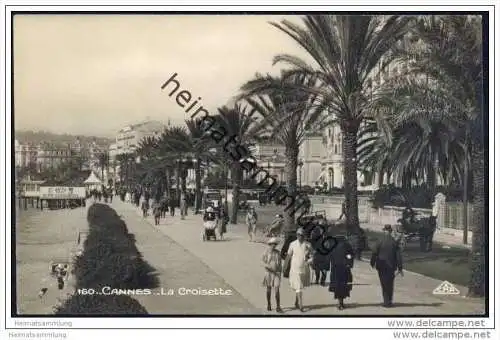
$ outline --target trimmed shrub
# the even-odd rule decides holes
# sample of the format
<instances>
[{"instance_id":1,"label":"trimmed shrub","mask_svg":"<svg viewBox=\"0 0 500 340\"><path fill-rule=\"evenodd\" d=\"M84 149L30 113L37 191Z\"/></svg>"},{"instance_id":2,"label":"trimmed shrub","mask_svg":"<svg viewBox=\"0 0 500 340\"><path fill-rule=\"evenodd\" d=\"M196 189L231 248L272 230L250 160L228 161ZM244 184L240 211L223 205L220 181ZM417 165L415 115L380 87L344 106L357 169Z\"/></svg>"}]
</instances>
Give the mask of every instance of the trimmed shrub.
<instances>
[{"instance_id":1,"label":"trimmed shrub","mask_svg":"<svg viewBox=\"0 0 500 340\"><path fill-rule=\"evenodd\" d=\"M148 313L144 307L136 300L126 295L80 295L76 294L72 296L61 305L56 307L55 314L65 316L94 315L104 315L108 316L119 315L147 315Z\"/></svg>"},{"instance_id":2,"label":"trimmed shrub","mask_svg":"<svg viewBox=\"0 0 500 340\"><path fill-rule=\"evenodd\" d=\"M76 288L94 289L98 291L105 286L114 289L137 289L154 288L158 286L158 280L156 276L151 274L155 271L142 257L135 244L135 238L133 234L129 234L125 223L115 211L105 204L95 204L89 207L87 218L89 225L89 232L84 243L83 253L74 259L73 272L76 279ZM81 296L75 295L58 308L57 314L104 314L108 315L117 314L147 314L144 308L135 300L127 296ZM101 304L110 304L105 307ZM78 307L81 302L82 308Z\"/></svg>"},{"instance_id":3,"label":"trimmed shrub","mask_svg":"<svg viewBox=\"0 0 500 340\"><path fill-rule=\"evenodd\" d=\"M385 185L378 190L371 196L372 207L376 209L388 206L404 207L408 204L413 208L419 208L430 209L436 193L439 192L443 193L446 197L446 202L461 202L463 199L463 188L457 187L450 188L438 187L435 189L429 189L426 185L419 186L415 186L410 189L405 189L399 188L393 185ZM469 190L469 195L468 200L472 201L472 190Z\"/></svg>"}]
</instances>

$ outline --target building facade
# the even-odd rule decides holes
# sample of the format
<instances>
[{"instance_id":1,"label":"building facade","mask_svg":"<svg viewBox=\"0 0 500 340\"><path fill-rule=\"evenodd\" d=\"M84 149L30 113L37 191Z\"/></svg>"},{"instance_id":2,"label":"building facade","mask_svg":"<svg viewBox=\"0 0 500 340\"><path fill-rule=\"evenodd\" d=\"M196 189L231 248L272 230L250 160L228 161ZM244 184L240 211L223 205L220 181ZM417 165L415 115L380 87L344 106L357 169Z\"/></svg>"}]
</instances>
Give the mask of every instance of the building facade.
<instances>
[{"instance_id":1,"label":"building facade","mask_svg":"<svg viewBox=\"0 0 500 340\"><path fill-rule=\"evenodd\" d=\"M251 153L257 161L258 166L265 170L280 183L284 183L285 181L284 166L285 168L285 146L274 143L259 143L252 148ZM266 176L264 173L260 173L258 178L255 179L258 181L262 180Z\"/></svg>"},{"instance_id":2,"label":"building facade","mask_svg":"<svg viewBox=\"0 0 500 340\"><path fill-rule=\"evenodd\" d=\"M107 146L99 146L94 142L83 145L78 138L73 143L63 143L43 142L37 145L30 143L21 144L17 139L15 142L15 165L19 168L25 168L32 167L34 171L41 172L50 169L56 168L63 164L74 160L78 162L82 170L86 170L95 169L99 162L99 154L107 151Z\"/></svg>"},{"instance_id":3,"label":"building facade","mask_svg":"<svg viewBox=\"0 0 500 340\"><path fill-rule=\"evenodd\" d=\"M307 186L314 187L319 185L322 179L323 165L323 161L325 157L326 150L323 144L323 137L321 133L309 133L302 144L299 153L298 176L298 180L299 186Z\"/></svg>"},{"instance_id":4,"label":"building facade","mask_svg":"<svg viewBox=\"0 0 500 340\"><path fill-rule=\"evenodd\" d=\"M109 150L113 157L116 157L116 155L128 153L133 153L138 147L141 141L142 140L147 137L155 137L160 136L166 127L163 123L156 121L152 121L148 120L148 121L143 122L123 127L117 134L115 142L112 146L114 150Z\"/></svg>"},{"instance_id":5,"label":"building facade","mask_svg":"<svg viewBox=\"0 0 500 340\"><path fill-rule=\"evenodd\" d=\"M37 162L38 146L31 144L21 144L16 138L15 143L15 167L23 168L31 166L35 166Z\"/></svg>"},{"instance_id":6,"label":"building facade","mask_svg":"<svg viewBox=\"0 0 500 340\"><path fill-rule=\"evenodd\" d=\"M62 164L69 161L76 156L76 153L68 143L68 145L60 146L48 143L39 144L36 159L37 167L39 171L56 168Z\"/></svg>"}]
</instances>

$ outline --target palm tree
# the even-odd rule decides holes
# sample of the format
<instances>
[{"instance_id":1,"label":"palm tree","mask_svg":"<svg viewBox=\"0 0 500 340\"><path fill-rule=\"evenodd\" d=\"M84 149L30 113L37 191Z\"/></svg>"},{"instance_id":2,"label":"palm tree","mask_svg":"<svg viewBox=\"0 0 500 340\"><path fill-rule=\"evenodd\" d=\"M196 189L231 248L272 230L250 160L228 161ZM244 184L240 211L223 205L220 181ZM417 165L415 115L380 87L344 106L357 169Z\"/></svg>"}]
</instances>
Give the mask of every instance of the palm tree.
<instances>
[{"instance_id":1,"label":"palm tree","mask_svg":"<svg viewBox=\"0 0 500 340\"><path fill-rule=\"evenodd\" d=\"M208 152L213 145L213 140L208 137L205 130L201 126L201 120L186 120L185 122L187 126L190 139L191 139L192 152L194 156L195 180L195 214L200 211L202 203L202 185L201 180L202 174L201 172L203 163L206 163L209 158Z\"/></svg>"},{"instance_id":2,"label":"palm tree","mask_svg":"<svg viewBox=\"0 0 500 340\"><path fill-rule=\"evenodd\" d=\"M258 129L255 129L258 119L253 110L242 103L237 102L232 106L224 106L218 109L218 114L216 117L218 124L226 131L227 141L233 137L238 140L238 144L244 147L248 147L258 133ZM243 170L239 157L231 157L228 152L234 153L233 149L229 148L221 153L230 161L232 185L232 209L230 215L230 222L235 225L237 222L240 188L243 175ZM240 155L246 157L250 155ZM223 144L219 143L219 146Z\"/></svg>"},{"instance_id":3,"label":"palm tree","mask_svg":"<svg viewBox=\"0 0 500 340\"><path fill-rule=\"evenodd\" d=\"M139 159L140 167L139 165L140 171L137 175L142 185L148 187L153 188L156 193L160 192L166 185L165 176L162 175L164 165L159 155L159 139L153 136L147 136L141 140L135 153L136 159Z\"/></svg>"},{"instance_id":4,"label":"palm tree","mask_svg":"<svg viewBox=\"0 0 500 340\"><path fill-rule=\"evenodd\" d=\"M368 85L372 76L394 60L391 50L407 33L410 18L406 16L316 15L308 15L303 20L304 28L287 20L282 21L281 24L273 23L273 25L285 33L301 46L314 61L314 66L296 56L286 54L275 56L275 62L284 62L299 70L292 71L316 77L320 85L309 88L328 105L328 110L341 128L344 164L344 184L348 225L355 233L359 227L357 186L357 138L360 127L366 118L375 118L379 123L384 121L373 116L374 112L368 110Z\"/></svg>"},{"instance_id":5,"label":"palm tree","mask_svg":"<svg viewBox=\"0 0 500 340\"><path fill-rule=\"evenodd\" d=\"M109 153L108 155L107 151L101 151L98 156L98 162L99 166L101 169L101 179L104 183L104 170L109 164Z\"/></svg>"},{"instance_id":6,"label":"palm tree","mask_svg":"<svg viewBox=\"0 0 500 340\"><path fill-rule=\"evenodd\" d=\"M129 181L129 160L132 156L129 154L125 153L123 154L119 154L116 156L116 160L119 166L120 172L120 183L128 183Z\"/></svg>"},{"instance_id":7,"label":"palm tree","mask_svg":"<svg viewBox=\"0 0 500 340\"><path fill-rule=\"evenodd\" d=\"M471 256L471 274L469 289L469 296L485 296L485 246L484 177L485 173L484 160L485 156L483 123L484 125L482 46L482 25L480 17L459 15L455 16L425 17L420 19L414 29L415 35L421 39L422 44L416 46L410 51L412 76L423 74L430 78L429 90L424 95L407 97L406 107L409 112L415 107L438 108L440 116L455 120L459 129L456 133L456 138L462 141L463 160L471 159L473 183L473 198L474 216ZM466 208L467 194L468 161L464 161L466 166L462 168L464 188L464 208ZM464 221L468 217L464 213Z\"/></svg>"},{"instance_id":8,"label":"palm tree","mask_svg":"<svg viewBox=\"0 0 500 340\"><path fill-rule=\"evenodd\" d=\"M165 161L170 165L175 168L177 191L176 195L179 200L181 193L185 194L186 190L186 181L188 172L188 168L192 166L193 146L192 140L186 128L182 127L170 127L163 132L159 139L158 144L160 158Z\"/></svg>"},{"instance_id":9,"label":"palm tree","mask_svg":"<svg viewBox=\"0 0 500 340\"><path fill-rule=\"evenodd\" d=\"M418 182L423 179L427 178L427 187L435 190L438 176L444 179L445 184L449 183L454 179L461 181L460 168L464 161L463 140L458 133L460 129L460 121L454 116L443 116L444 108L453 104L446 97L446 93L441 93L441 89L433 90L433 101L428 93L428 84L406 79L406 75L402 75L403 80L397 77L383 86L387 89L380 92L380 97L375 99L372 103L372 110L379 110L383 107L393 111L388 113L388 119L392 130L389 142L378 131L373 121L365 125L360 131L358 150L358 157L361 167L377 172L390 174L396 183L402 183L404 188L410 189L412 181ZM428 98L425 102L418 105L413 101L421 98ZM410 106L409 98L414 98Z\"/></svg>"},{"instance_id":10,"label":"palm tree","mask_svg":"<svg viewBox=\"0 0 500 340\"><path fill-rule=\"evenodd\" d=\"M295 232L295 198L297 194L297 171L299 150L309 131L317 129L320 124L318 124L324 110L324 106L315 104L316 96L307 91L300 90L301 87L313 87L315 81L314 77L309 77L298 74L289 75L283 74L282 77L263 76L257 75L256 79L250 81L243 85L242 90L248 98L249 104L264 118L256 128L261 130L261 134L266 136L271 140L285 146L285 155L286 159L285 174L287 186L286 193L280 193L278 200L285 194L287 201L285 220L286 229L290 232Z\"/></svg>"}]
</instances>

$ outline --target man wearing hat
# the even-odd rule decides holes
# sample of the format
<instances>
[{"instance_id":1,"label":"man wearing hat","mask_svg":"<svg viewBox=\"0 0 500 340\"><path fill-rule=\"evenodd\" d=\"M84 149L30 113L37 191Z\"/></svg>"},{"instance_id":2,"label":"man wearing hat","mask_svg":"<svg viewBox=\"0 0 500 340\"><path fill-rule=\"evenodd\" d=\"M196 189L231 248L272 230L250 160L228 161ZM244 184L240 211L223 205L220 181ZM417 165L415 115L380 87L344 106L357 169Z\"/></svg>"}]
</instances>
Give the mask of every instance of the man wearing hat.
<instances>
[{"instance_id":1,"label":"man wearing hat","mask_svg":"<svg viewBox=\"0 0 500 340\"><path fill-rule=\"evenodd\" d=\"M402 254L398 243L392 236L392 229L391 225L385 225L383 229L384 235L382 239L378 242L373 251L370 263L372 268L375 268L378 272L383 294L383 307L392 307L395 275L396 271L403 276L402 259Z\"/></svg>"},{"instance_id":2,"label":"man wearing hat","mask_svg":"<svg viewBox=\"0 0 500 340\"><path fill-rule=\"evenodd\" d=\"M265 275L263 281L263 285L266 289L267 310L270 311L272 310L271 303L271 296L273 287L275 291L276 311L279 313L283 312L280 306L280 294L279 290L281 282L282 262L281 258L280 253L275 247L279 244L279 240L275 237L272 238L267 241L269 247L263 255L262 260L264 265L265 271Z\"/></svg>"},{"instance_id":3,"label":"man wearing hat","mask_svg":"<svg viewBox=\"0 0 500 340\"><path fill-rule=\"evenodd\" d=\"M303 305L303 298L302 293L304 288L310 286L310 266L312 263L312 256L313 252L311 244L305 240L304 230L303 228L299 228L296 233L298 238L290 244L285 262L285 267L289 267L289 280L291 288L295 290L296 294L295 305L296 308L303 312L305 311Z\"/></svg>"}]
</instances>

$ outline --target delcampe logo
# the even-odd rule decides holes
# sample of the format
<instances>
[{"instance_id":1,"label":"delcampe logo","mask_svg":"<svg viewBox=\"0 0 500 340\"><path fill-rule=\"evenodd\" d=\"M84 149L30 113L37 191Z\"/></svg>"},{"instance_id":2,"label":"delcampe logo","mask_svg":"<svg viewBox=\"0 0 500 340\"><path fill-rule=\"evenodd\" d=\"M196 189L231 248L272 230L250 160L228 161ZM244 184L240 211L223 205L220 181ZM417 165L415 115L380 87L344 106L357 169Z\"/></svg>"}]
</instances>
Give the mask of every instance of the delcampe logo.
<instances>
[{"instance_id":1,"label":"delcampe logo","mask_svg":"<svg viewBox=\"0 0 500 340\"><path fill-rule=\"evenodd\" d=\"M458 295L461 293L460 292L454 285L447 281L443 281L440 285L433 290L433 294L436 295Z\"/></svg>"}]
</instances>

